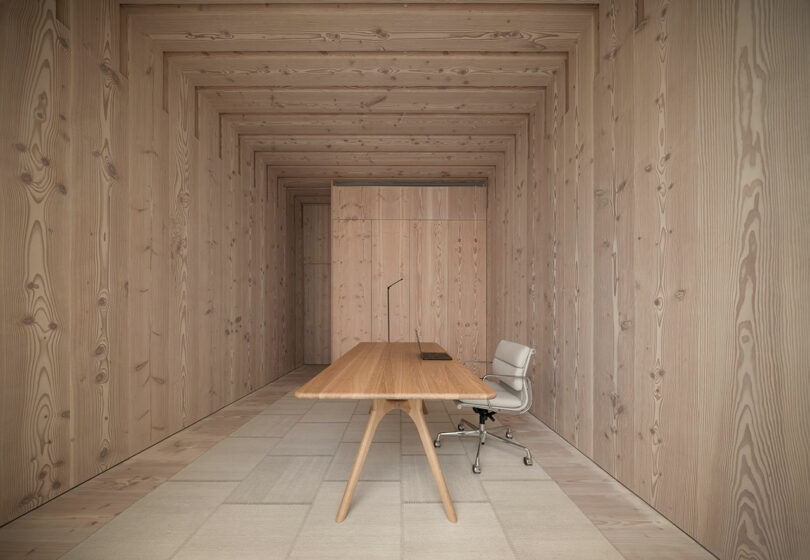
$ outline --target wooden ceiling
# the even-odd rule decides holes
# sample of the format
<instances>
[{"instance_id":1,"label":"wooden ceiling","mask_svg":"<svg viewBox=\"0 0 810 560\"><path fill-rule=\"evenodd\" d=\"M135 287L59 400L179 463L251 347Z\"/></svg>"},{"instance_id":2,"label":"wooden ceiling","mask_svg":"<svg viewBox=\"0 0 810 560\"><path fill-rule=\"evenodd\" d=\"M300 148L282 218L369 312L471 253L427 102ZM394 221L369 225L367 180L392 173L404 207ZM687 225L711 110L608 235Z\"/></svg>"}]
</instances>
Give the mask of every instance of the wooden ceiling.
<instances>
[{"instance_id":1,"label":"wooden ceiling","mask_svg":"<svg viewBox=\"0 0 810 560\"><path fill-rule=\"evenodd\" d=\"M595 7L587 3L547 4L535 2L470 6L382 2L333 5L229 2L168 2L142 1L120 5L121 36L116 46L122 71L132 84L141 75L161 71L158 96L165 111L190 114L194 135L216 134L222 158L267 164L281 177L372 176L377 172L399 177L495 176L499 172L495 155L518 160L517 149L527 154L530 128L543 121L551 99L546 90L554 86L560 94L555 103L565 103L569 62L581 35L594 25ZM200 130L200 108L211 107L217 121L217 130Z\"/></svg>"}]
</instances>

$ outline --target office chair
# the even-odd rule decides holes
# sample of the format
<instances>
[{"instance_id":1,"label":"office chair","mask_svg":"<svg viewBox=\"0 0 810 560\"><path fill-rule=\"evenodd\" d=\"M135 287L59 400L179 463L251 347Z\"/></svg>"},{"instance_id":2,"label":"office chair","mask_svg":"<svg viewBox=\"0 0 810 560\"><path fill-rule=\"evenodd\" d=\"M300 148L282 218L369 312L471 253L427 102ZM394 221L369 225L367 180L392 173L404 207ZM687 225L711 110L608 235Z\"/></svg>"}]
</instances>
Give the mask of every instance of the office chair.
<instances>
[{"instance_id":1,"label":"office chair","mask_svg":"<svg viewBox=\"0 0 810 560\"><path fill-rule=\"evenodd\" d=\"M440 448L442 436L478 436L478 448L472 469L475 474L480 474L481 470L479 459L482 445L486 444L486 439L490 437L520 448L525 452L524 464L530 467L533 463L531 453L527 447L513 440L511 428L507 426L499 426L487 430L484 423L488 420L494 420L494 415L499 412L522 414L530 409L532 402L531 382L526 374L534 349L512 342L502 340L497 346L494 359L491 363L493 373L485 375L482 379L497 395L491 400L462 400L456 401L458 408L471 407L479 416L479 427L464 419L457 425L458 431L438 433L433 445ZM506 428L505 438L491 432ZM489 381L490 377L499 381ZM465 425L472 429L465 430Z\"/></svg>"}]
</instances>

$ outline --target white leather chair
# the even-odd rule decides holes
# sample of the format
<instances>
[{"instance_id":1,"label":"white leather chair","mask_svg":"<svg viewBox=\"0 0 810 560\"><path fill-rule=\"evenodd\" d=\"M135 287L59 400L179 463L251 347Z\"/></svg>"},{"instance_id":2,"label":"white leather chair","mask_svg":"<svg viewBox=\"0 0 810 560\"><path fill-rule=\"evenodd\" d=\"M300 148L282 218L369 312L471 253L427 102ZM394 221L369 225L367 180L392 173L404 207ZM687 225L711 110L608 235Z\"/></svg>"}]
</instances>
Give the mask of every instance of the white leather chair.
<instances>
[{"instance_id":1,"label":"white leather chair","mask_svg":"<svg viewBox=\"0 0 810 560\"><path fill-rule=\"evenodd\" d=\"M531 466L533 461L530 450L523 445L513 440L511 428L507 426L498 426L487 430L484 423L488 420L494 420L494 414L501 412L521 415L530 409L532 402L531 380L526 375L531 358L535 353L534 349L512 342L502 340L498 345L492 363L492 373L485 375L482 380L497 394L492 400L464 400L456 401L458 408L471 407L479 416L479 427L464 419L457 427L459 431L438 433L434 441L434 447L441 447L441 437L456 436L478 436L478 448L472 469L475 474L481 473L480 462L480 451L489 436L505 443L521 448L525 453L524 464ZM492 432L505 429L505 438ZM465 425L472 429L465 430Z\"/></svg>"}]
</instances>

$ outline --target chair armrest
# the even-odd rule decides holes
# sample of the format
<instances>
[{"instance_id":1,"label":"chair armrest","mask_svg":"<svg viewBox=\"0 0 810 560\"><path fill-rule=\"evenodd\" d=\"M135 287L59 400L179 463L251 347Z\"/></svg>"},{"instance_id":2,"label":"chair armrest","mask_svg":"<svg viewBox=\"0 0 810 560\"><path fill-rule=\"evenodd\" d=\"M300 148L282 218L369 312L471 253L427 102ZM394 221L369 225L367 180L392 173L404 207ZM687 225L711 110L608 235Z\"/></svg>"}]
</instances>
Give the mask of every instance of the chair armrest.
<instances>
[{"instance_id":1,"label":"chair armrest","mask_svg":"<svg viewBox=\"0 0 810 560\"><path fill-rule=\"evenodd\" d=\"M481 379L485 379L489 377L504 378L519 378L524 379L528 376L520 375L496 374L487 374Z\"/></svg>"}]
</instances>

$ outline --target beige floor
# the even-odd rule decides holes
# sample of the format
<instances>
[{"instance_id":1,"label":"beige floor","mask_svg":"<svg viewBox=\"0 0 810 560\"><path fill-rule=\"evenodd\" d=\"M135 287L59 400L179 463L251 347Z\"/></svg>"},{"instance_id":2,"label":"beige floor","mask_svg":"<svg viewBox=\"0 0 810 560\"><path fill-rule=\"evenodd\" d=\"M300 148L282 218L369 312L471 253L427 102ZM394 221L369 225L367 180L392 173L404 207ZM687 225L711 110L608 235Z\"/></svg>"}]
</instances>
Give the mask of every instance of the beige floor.
<instances>
[{"instance_id":1,"label":"beige floor","mask_svg":"<svg viewBox=\"0 0 810 560\"><path fill-rule=\"evenodd\" d=\"M536 463L526 468L520 451L493 441L483 449L481 476L470 472L475 440L448 439L437 451L459 517L458 525L447 522L417 433L408 417L392 410L379 426L346 522L337 525L334 519L365 424L368 402L301 401L291 393L318 369L309 366L289 375L104 474L88 483L0 530L0 557L91 559L322 558L468 559L474 557L532 559L710 558L709 554L531 416L503 418L514 427L516 437L532 447ZM451 430L462 414L450 402L429 404L429 424L432 431ZM121 494L129 498L109 500Z\"/></svg>"}]
</instances>

